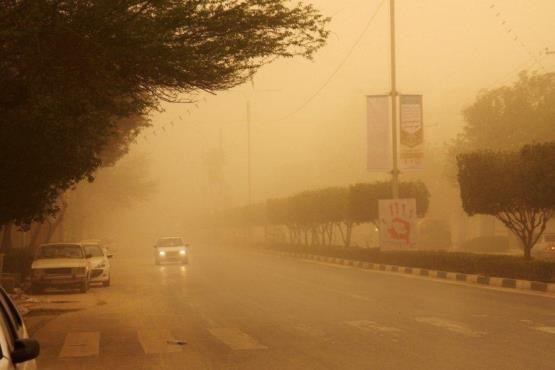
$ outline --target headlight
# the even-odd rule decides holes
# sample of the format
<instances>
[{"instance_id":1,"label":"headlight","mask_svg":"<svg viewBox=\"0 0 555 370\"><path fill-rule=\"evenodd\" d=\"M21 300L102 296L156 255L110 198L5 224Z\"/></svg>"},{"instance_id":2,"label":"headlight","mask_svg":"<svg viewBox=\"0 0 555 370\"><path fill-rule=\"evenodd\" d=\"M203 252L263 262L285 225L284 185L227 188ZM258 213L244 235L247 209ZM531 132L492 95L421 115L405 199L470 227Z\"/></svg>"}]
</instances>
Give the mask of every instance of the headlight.
<instances>
[{"instance_id":1,"label":"headlight","mask_svg":"<svg viewBox=\"0 0 555 370\"><path fill-rule=\"evenodd\" d=\"M181 255L185 255L186 254L186 250L180 250L179 253Z\"/></svg>"},{"instance_id":2,"label":"headlight","mask_svg":"<svg viewBox=\"0 0 555 370\"><path fill-rule=\"evenodd\" d=\"M160 251L159 254L161 256L165 256L166 254L166 252L164 251Z\"/></svg>"}]
</instances>

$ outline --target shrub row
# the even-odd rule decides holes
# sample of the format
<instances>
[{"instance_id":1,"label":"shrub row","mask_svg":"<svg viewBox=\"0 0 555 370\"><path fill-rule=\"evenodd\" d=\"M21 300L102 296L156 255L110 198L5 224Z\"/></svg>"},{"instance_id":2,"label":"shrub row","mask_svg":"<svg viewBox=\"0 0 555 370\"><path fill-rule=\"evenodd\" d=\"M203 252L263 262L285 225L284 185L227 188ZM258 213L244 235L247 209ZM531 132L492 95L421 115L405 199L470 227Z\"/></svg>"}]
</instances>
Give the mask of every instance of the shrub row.
<instances>
[{"instance_id":1,"label":"shrub row","mask_svg":"<svg viewBox=\"0 0 555 370\"><path fill-rule=\"evenodd\" d=\"M364 223L371 223L378 224L379 214L379 200L392 198L392 183L384 180L372 183L361 183L343 187L333 187L302 192L289 197L268 200L264 203L225 210L214 215L210 215L210 224L222 227L240 228L262 226L286 227L289 244L331 245L339 236L345 246L350 246L353 226ZM423 217L428 210L430 194L425 184L419 181L399 182L399 193L401 198L414 198L416 202L416 212L419 217Z\"/></svg>"},{"instance_id":2,"label":"shrub row","mask_svg":"<svg viewBox=\"0 0 555 370\"><path fill-rule=\"evenodd\" d=\"M373 263L419 268L441 271L480 275L485 276L528 280L546 282L555 282L555 262L535 260L527 260L520 256L494 255L438 251L381 251L377 248L363 248L353 247L349 248L293 246L286 244L272 244L270 248L287 251L314 254L332 257L357 260Z\"/></svg>"}]
</instances>

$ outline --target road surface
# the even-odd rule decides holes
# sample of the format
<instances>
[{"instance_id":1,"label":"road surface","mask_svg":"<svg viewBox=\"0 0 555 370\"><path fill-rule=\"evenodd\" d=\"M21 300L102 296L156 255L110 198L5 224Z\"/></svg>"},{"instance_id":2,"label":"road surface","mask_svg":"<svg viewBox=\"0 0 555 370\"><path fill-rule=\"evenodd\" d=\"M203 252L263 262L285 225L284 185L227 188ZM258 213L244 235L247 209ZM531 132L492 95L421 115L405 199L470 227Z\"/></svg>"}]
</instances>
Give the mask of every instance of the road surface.
<instances>
[{"instance_id":1,"label":"road surface","mask_svg":"<svg viewBox=\"0 0 555 370\"><path fill-rule=\"evenodd\" d=\"M26 319L33 335L41 342L40 369L320 369L555 369L555 297L546 295L519 293L444 282L423 278L365 270L285 257L245 248L197 245L192 247L189 266L171 265L155 266L149 249L139 256L116 255L112 263L112 286L92 288L87 294L45 295L37 298L67 303L63 311L48 309L34 312ZM81 305L71 310L66 301L79 301Z\"/></svg>"}]
</instances>

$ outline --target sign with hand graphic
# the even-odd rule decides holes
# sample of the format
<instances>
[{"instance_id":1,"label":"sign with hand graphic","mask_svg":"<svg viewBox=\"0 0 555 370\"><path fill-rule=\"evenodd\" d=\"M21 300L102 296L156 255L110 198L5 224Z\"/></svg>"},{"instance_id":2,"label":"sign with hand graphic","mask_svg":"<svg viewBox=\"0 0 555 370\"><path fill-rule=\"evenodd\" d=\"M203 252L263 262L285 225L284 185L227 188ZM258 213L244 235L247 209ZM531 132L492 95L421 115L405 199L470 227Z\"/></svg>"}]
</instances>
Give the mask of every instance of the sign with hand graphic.
<instances>
[{"instance_id":1,"label":"sign with hand graphic","mask_svg":"<svg viewBox=\"0 0 555 370\"><path fill-rule=\"evenodd\" d=\"M386 248L391 247L395 248L410 247L416 243L417 220L416 205L416 199L391 199L389 200L379 200L379 217L380 239L380 248Z\"/></svg>"}]
</instances>

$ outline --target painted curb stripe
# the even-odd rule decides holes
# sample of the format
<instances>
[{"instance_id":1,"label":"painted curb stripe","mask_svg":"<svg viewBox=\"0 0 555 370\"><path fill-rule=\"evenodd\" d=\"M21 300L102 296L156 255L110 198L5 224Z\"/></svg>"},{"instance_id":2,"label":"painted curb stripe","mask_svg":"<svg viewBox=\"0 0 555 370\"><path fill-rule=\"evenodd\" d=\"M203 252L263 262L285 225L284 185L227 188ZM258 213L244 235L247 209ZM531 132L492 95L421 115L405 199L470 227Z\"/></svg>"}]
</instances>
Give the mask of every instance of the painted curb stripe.
<instances>
[{"instance_id":1,"label":"painted curb stripe","mask_svg":"<svg viewBox=\"0 0 555 370\"><path fill-rule=\"evenodd\" d=\"M324 256L290 252L277 252L278 255L285 256L298 257L320 261L356 267L364 269L371 269L383 271L398 272L422 276L433 277L441 279L447 279L470 283L516 289L539 291L540 292L550 292L555 293L555 283L549 283L508 278L493 277L471 274L457 273L451 272L430 270L419 268L399 266L395 265L375 264L358 260L329 257Z\"/></svg>"},{"instance_id":2,"label":"painted curb stripe","mask_svg":"<svg viewBox=\"0 0 555 370\"><path fill-rule=\"evenodd\" d=\"M456 277L455 275L457 281L465 281L467 280L467 276L466 274L458 273L457 272Z\"/></svg>"}]
</instances>

